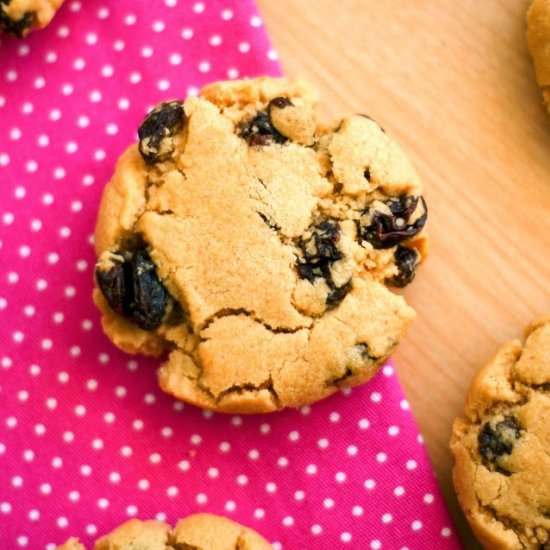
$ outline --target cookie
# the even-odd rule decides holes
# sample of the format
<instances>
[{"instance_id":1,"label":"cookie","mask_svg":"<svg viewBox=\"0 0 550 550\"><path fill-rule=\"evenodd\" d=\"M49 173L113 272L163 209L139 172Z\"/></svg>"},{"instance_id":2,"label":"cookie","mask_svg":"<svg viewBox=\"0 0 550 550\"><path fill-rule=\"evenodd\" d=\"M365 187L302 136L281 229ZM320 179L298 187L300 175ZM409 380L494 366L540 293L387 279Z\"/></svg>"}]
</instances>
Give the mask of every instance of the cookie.
<instances>
[{"instance_id":1,"label":"cookie","mask_svg":"<svg viewBox=\"0 0 550 550\"><path fill-rule=\"evenodd\" d=\"M45 27L51 20L63 2L63 0L0 0L0 30L18 37L23 37L32 30Z\"/></svg>"},{"instance_id":2,"label":"cookie","mask_svg":"<svg viewBox=\"0 0 550 550\"><path fill-rule=\"evenodd\" d=\"M544 99L547 106L550 110L550 0L534 0L529 8L527 16L527 38L529 49L533 59L537 81L542 90Z\"/></svg>"},{"instance_id":3,"label":"cookie","mask_svg":"<svg viewBox=\"0 0 550 550\"><path fill-rule=\"evenodd\" d=\"M127 352L157 356L169 353L158 374L162 389L176 397L204 408L225 412L258 413L315 402L340 388L366 382L396 347L415 313L389 286L403 287L410 283L426 253L425 221L428 215L419 178L405 155L376 122L364 115L349 116L329 126L318 123L315 112L316 94L307 84L280 79L262 78L254 80L215 83L204 88L198 97L162 103L149 114L139 128L139 142L124 153L102 197L95 236L97 256L95 300L101 311L104 331L115 344Z\"/></svg>"},{"instance_id":4,"label":"cookie","mask_svg":"<svg viewBox=\"0 0 550 550\"><path fill-rule=\"evenodd\" d=\"M460 504L476 535L488 550L550 550L550 316L529 325L525 343L513 341L503 346L474 379L467 398L464 417L454 421L451 448L455 458L453 477Z\"/></svg>"},{"instance_id":5,"label":"cookie","mask_svg":"<svg viewBox=\"0 0 550 550\"><path fill-rule=\"evenodd\" d=\"M110 533L97 540L94 545L93 550L233 550L237 549L250 550L272 550L271 546L267 541L254 531L224 517L203 513L190 516L179 521L173 529L168 525L162 522L154 520L143 521L136 519L129 520ZM76 538L70 538L56 550L87 550Z\"/></svg>"}]
</instances>

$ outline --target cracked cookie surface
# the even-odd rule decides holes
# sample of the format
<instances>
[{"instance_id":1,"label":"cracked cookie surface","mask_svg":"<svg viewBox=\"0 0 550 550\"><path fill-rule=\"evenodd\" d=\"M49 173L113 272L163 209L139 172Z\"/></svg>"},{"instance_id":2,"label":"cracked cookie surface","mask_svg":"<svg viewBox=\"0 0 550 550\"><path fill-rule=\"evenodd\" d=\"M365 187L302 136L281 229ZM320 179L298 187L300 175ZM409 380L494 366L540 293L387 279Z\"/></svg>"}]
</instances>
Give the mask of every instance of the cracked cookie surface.
<instances>
[{"instance_id":1,"label":"cracked cookie surface","mask_svg":"<svg viewBox=\"0 0 550 550\"><path fill-rule=\"evenodd\" d=\"M530 52L533 59L537 81L542 90L544 100L550 112L550 0L534 0L529 9L527 15L527 39Z\"/></svg>"},{"instance_id":2,"label":"cracked cookie surface","mask_svg":"<svg viewBox=\"0 0 550 550\"><path fill-rule=\"evenodd\" d=\"M168 525L162 522L154 520L143 521L136 519L129 520L117 528L109 534L102 537L95 542L92 550L271 550L272 546L267 541L254 531L224 517L204 513L193 515L179 521L173 529ZM70 538L56 550L87 550L76 538Z\"/></svg>"},{"instance_id":3,"label":"cracked cookie surface","mask_svg":"<svg viewBox=\"0 0 550 550\"><path fill-rule=\"evenodd\" d=\"M260 413L314 402L343 387L367 381L396 347L415 313L389 286L401 287L411 282L426 253L425 225L427 212L419 178L405 155L373 120L363 115L349 116L329 126L316 122L316 94L306 83L260 77L256 80L213 83L202 90L199 97L162 103L149 114L139 128L139 144L129 148L119 160L114 176L103 192L95 235L97 256L95 300L102 313L103 328L112 341L125 351L156 356L169 353L159 372L160 385L169 394L202 407L225 412Z\"/></svg>"},{"instance_id":4,"label":"cracked cookie surface","mask_svg":"<svg viewBox=\"0 0 550 550\"><path fill-rule=\"evenodd\" d=\"M0 0L0 30L18 37L23 37L32 30L45 27L51 20L62 4L64 0Z\"/></svg>"},{"instance_id":5,"label":"cracked cookie surface","mask_svg":"<svg viewBox=\"0 0 550 550\"><path fill-rule=\"evenodd\" d=\"M476 535L488 550L550 550L550 316L530 324L527 330L525 343L513 341L503 346L474 379L467 398L464 417L454 421L451 448L455 458L453 477L460 504Z\"/></svg>"}]
</instances>

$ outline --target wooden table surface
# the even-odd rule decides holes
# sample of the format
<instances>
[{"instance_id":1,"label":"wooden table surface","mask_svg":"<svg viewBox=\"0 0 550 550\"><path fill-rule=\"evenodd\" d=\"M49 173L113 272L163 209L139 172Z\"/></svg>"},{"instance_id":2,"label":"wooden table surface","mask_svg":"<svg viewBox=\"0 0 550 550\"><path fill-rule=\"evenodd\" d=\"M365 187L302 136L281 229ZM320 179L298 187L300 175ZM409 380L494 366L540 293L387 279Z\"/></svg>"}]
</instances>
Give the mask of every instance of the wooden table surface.
<instances>
[{"instance_id":1,"label":"wooden table surface","mask_svg":"<svg viewBox=\"0 0 550 550\"><path fill-rule=\"evenodd\" d=\"M448 444L452 420L461 413L465 394L475 371L490 358L500 343L523 334L524 326L534 317L550 312L550 119L544 111L525 43L525 13L529 0L464 0L460 2L423 0L259 0L259 5L285 72L291 77L304 76L318 86L322 94L321 111L330 117L359 112L369 114L400 142L414 162L424 182L430 213L431 255L405 294L419 316L395 356L400 377L421 429L446 498L467 549L477 548L460 512L451 486L451 459Z\"/></svg>"}]
</instances>

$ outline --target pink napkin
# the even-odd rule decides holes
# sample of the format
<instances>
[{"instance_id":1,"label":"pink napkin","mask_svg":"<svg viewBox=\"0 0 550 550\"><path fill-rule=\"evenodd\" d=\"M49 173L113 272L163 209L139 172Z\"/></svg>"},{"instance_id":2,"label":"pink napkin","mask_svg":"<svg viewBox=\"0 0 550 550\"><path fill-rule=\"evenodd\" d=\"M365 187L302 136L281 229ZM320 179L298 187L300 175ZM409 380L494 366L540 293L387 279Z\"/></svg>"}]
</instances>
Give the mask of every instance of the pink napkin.
<instances>
[{"instance_id":1,"label":"pink napkin","mask_svg":"<svg viewBox=\"0 0 550 550\"><path fill-rule=\"evenodd\" d=\"M258 417L225 416L207 413L173 400L156 389L155 361L129 356L115 349L103 335L91 297L94 257L91 241L99 196L118 156L134 138L137 126L150 106L162 99L187 96L209 81L281 71L252 0L212 0L204 1L68 0L50 27L20 42L4 36L0 43L0 443L0 547L50 549L73 534L86 543L132 516L174 520L198 510L224 514L262 532L279 550L460 548L416 427L390 363L370 384L303 409Z\"/></svg>"}]
</instances>

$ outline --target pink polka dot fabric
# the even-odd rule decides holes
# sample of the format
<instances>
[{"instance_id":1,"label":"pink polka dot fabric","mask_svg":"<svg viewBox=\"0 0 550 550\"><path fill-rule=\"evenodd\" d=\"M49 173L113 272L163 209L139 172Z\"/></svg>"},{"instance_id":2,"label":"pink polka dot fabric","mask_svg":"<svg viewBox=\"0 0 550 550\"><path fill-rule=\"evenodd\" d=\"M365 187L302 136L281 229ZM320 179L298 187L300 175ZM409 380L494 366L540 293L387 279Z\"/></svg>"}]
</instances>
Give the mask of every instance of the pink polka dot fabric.
<instances>
[{"instance_id":1,"label":"pink polka dot fabric","mask_svg":"<svg viewBox=\"0 0 550 550\"><path fill-rule=\"evenodd\" d=\"M409 409L390 363L368 386L341 394L313 406L267 416L245 417L211 414L173 400L156 389L156 361L126 355L114 348L100 330L99 317L91 301L94 259L92 235L99 197L119 155L135 137L136 128L148 109L159 100L195 94L199 87L210 80L279 73L279 67L254 4L249 0L212 0L204 1L68 0L50 26L20 42L6 36L0 39L0 398L0 547L51 549L73 534L87 543L132 516L170 521L200 510L224 514L262 532L277 549L455 549L459 546Z\"/></svg>"}]
</instances>

